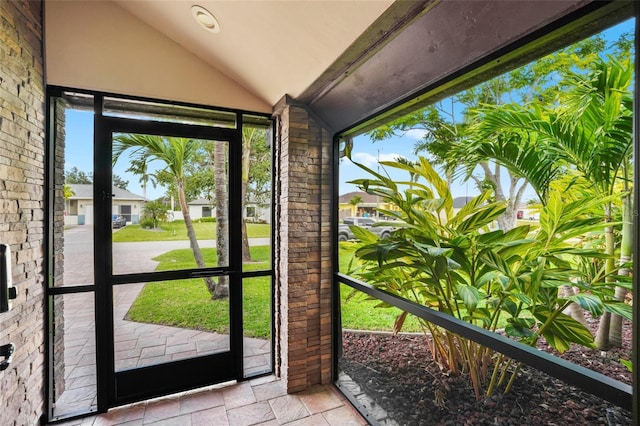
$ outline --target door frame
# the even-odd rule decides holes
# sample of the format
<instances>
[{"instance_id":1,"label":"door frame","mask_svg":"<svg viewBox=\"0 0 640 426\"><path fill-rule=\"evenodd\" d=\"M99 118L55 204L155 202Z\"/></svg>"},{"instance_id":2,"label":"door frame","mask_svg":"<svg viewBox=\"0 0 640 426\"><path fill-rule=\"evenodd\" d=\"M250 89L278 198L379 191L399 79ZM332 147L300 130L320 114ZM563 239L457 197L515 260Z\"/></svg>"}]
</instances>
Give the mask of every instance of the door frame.
<instances>
[{"instance_id":1,"label":"door frame","mask_svg":"<svg viewBox=\"0 0 640 426\"><path fill-rule=\"evenodd\" d=\"M102 411L115 406L231 380L241 380L243 375L242 300L242 252L241 239L242 201L240 197L242 128L223 128L105 116L96 113L94 124L94 233L94 263L96 294L96 351L98 395L98 410ZM112 179L112 137L113 133L132 133L222 141L228 143L229 245L229 266L174 271L116 275L112 275L112 234L111 227L112 197L111 193ZM113 286L134 283L222 275L229 276L230 351L116 372L114 354L113 305Z\"/></svg>"}]
</instances>

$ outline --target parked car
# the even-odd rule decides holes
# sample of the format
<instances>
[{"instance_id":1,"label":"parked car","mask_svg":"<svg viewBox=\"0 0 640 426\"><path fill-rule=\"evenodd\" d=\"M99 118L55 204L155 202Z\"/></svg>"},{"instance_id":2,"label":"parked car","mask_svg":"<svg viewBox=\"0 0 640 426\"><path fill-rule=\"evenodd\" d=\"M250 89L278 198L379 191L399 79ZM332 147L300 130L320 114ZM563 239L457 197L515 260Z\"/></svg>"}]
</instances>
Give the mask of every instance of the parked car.
<instances>
[{"instance_id":1,"label":"parked car","mask_svg":"<svg viewBox=\"0 0 640 426\"><path fill-rule=\"evenodd\" d=\"M113 214L112 217L112 227L115 228L120 228L126 226L126 220L123 216L115 214Z\"/></svg>"},{"instance_id":2,"label":"parked car","mask_svg":"<svg viewBox=\"0 0 640 426\"><path fill-rule=\"evenodd\" d=\"M380 238L386 238L391 235L393 228L386 226L373 226L377 221L376 219L368 217L345 217L342 224L339 224L338 237L338 241L346 241L354 239L356 238L350 228L351 225L353 225L368 229L370 231L380 236Z\"/></svg>"}]
</instances>

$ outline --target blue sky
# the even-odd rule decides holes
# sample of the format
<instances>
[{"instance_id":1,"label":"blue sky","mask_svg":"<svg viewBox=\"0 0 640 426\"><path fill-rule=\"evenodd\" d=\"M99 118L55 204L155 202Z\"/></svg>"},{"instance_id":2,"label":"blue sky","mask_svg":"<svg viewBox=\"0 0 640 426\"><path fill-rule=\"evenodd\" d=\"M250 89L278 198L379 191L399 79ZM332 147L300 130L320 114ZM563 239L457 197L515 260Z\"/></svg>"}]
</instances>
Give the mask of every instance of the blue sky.
<instances>
[{"instance_id":1,"label":"blue sky","mask_svg":"<svg viewBox=\"0 0 640 426\"><path fill-rule=\"evenodd\" d=\"M418 158L413 151L416 141L421 140L426 132L420 130L411 130L400 136L395 136L380 142L371 142L365 134L354 138L352 156L354 160L367 166L373 170L377 170L377 160L378 154L381 161L395 161L399 156L413 161ZM340 165L340 184L339 193L343 194L358 190L356 186L347 182L357 179L368 178L367 174L347 159L342 159ZM479 194L473 181L464 182L460 179L453 183L450 189L454 197L465 196L475 196ZM634 20L630 19L607 30L603 31L604 39L609 40L617 40L623 32L633 31ZM408 180L408 173L391 169L387 169L389 176L397 180ZM534 192L529 185L522 199L523 203L531 199L538 200ZM502 172L503 190L507 195L509 186L507 172ZM457 108L456 115L462 112ZM448 102L447 98L443 102Z\"/></svg>"},{"instance_id":2,"label":"blue sky","mask_svg":"<svg viewBox=\"0 0 640 426\"><path fill-rule=\"evenodd\" d=\"M87 173L93 170L93 112L86 111L67 110L66 156L65 171L75 167ZM353 159L376 170L378 157L381 161L392 161L401 156L414 161L417 157L413 152L415 142L423 137L424 131L415 130L407 132L401 137L394 137L384 141L373 143L364 134L354 138L354 146L352 154ZM350 180L367 177L364 172L345 158L340 165L340 194L357 190L356 186L346 183ZM128 190L139 195L143 195L143 191L138 177L126 172L127 164L121 159L114 169L115 174L129 181ZM473 182L464 182L458 181L453 184L451 190L454 197L463 196L473 196L479 194ZM628 20L604 32L607 40L616 40L621 33L633 30L633 20ZM154 188L150 185L147 189L147 198L154 199L164 195L164 188ZM390 176L399 180L406 180L408 176L405 172L390 171ZM522 201L535 198L534 192L529 188Z\"/></svg>"},{"instance_id":3,"label":"blue sky","mask_svg":"<svg viewBox=\"0 0 640 426\"><path fill-rule=\"evenodd\" d=\"M92 172L93 168L93 111L66 110L66 126L65 172L75 167L86 173ZM119 160L113 170L114 174L119 176L129 183L127 189L135 194L142 196L143 190L138 177L130 173L125 171L129 167L123 159ZM160 187L155 188L149 183L146 193L148 199L155 199L164 195L164 189ZM155 170L162 165L157 161L155 165L150 165L149 170Z\"/></svg>"}]
</instances>

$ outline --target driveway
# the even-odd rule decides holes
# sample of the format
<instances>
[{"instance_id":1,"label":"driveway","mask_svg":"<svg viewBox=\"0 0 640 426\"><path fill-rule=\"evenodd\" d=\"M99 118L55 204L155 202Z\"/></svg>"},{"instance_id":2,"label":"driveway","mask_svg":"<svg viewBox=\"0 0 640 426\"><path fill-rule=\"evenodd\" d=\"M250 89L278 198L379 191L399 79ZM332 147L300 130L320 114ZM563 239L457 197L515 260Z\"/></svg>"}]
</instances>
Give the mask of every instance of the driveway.
<instances>
[{"instance_id":1,"label":"driveway","mask_svg":"<svg viewBox=\"0 0 640 426\"><path fill-rule=\"evenodd\" d=\"M93 285L94 274L93 269L93 225L78 225L65 230L64 237L64 285ZM146 272L154 271L158 263L152 259L166 252L177 249L186 249L190 248L188 239L178 241L136 242L119 242L113 244L114 274L122 274ZM248 240L251 246L262 245L267 245L271 242L269 238L252 238ZM215 247L215 240L199 240L200 248Z\"/></svg>"}]
</instances>

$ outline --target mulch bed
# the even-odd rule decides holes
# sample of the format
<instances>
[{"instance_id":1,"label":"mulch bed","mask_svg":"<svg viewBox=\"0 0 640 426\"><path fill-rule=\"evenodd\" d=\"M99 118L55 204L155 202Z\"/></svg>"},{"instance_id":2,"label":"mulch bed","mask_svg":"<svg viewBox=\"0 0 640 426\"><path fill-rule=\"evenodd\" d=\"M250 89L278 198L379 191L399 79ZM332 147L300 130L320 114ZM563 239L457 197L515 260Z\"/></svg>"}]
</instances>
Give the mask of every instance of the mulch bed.
<instances>
[{"instance_id":1,"label":"mulch bed","mask_svg":"<svg viewBox=\"0 0 640 426\"><path fill-rule=\"evenodd\" d=\"M389 418L401 425L530 425L632 425L631 413L601 399L524 365L510 392L506 394L499 393L477 401L467 376L456 377L447 375L433 362L422 335L393 335L362 332L343 332L343 355L340 360L340 369L351 377L374 402L385 410ZM631 328L627 322L624 327L623 347L603 353L576 346L558 356L631 385L631 374L618 360L631 358ZM438 407L434 402L436 390L443 391L444 408ZM540 349L555 352L541 342Z\"/></svg>"}]
</instances>

